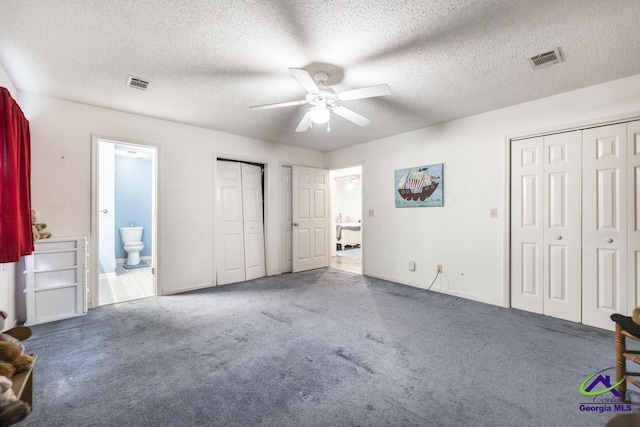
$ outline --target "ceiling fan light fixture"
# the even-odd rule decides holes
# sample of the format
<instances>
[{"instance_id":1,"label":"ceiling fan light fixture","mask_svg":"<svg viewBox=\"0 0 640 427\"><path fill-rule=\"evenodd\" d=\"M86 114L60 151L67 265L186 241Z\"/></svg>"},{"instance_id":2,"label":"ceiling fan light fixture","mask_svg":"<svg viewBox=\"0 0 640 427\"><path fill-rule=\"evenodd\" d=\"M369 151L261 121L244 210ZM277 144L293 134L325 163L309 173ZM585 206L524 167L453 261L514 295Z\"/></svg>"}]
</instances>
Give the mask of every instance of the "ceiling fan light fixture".
<instances>
[{"instance_id":1,"label":"ceiling fan light fixture","mask_svg":"<svg viewBox=\"0 0 640 427\"><path fill-rule=\"evenodd\" d=\"M325 106L321 106L319 105L312 108L310 113L311 121L316 124L323 124L328 122L330 117L330 110Z\"/></svg>"}]
</instances>

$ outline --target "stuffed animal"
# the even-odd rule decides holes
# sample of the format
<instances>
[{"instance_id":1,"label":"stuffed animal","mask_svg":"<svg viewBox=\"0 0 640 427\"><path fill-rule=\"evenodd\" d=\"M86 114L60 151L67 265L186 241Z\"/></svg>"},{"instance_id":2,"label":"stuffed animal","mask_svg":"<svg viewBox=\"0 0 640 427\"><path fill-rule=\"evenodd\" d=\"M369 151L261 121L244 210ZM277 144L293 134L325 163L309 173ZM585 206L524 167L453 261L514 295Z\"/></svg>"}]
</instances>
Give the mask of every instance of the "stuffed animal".
<instances>
[{"instance_id":1,"label":"stuffed animal","mask_svg":"<svg viewBox=\"0 0 640 427\"><path fill-rule=\"evenodd\" d=\"M18 338L25 339L31 335L31 329L23 326L19 326L9 330L4 333L0 334L0 375L10 378L16 373L28 370L33 364L33 357L29 355L24 354L24 347ZM6 312L0 310L0 331L2 330L7 314Z\"/></svg>"},{"instance_id":2,"label":"stuffed animal","mask_svg":"<svg viewBox=\"0 0 640 427\"><path fill-rule=\"evenodd\" d=\"M4 376L0 376L0 427L7 427L16 423L24 419L29 414L31 409L29 405L21 400L17 399L12 389L12 381L8 378Z\"/></svg>"},{"instance_id":3,"label":"stuffed animal","mask_svg":"<svg viewBox=\"0 0 640 427\"><path fill-rule=\"evenodd\" d=\"M18 345L8 342L2 341L0 344L0 374L9 378L13 376L13 374L25 371L29 369L33 366L33 356L24 354L22 350ZM6 376L5 372L10 374ZM11 372L12 368L14 372Z\"/></svg>"},{"instance_id":4,"label":"stuffed animal","mask_svg":"<svg viewBox=\"0 0 640 427\"><path fill-rule=\"evenodd\" d=\"M47 227L47 223L38 223L37 221L36 214L35 210L31 210L32 230L33 238L34 240L47 239L53 235L47 231L42 231Z\"/></svg>"},{"instance_id":5,"label":"stuffed animal","mask_svg":"<svg viewBox=\"0 0 640 427\"><path fill-rule=\"evenodd\" d=\"M22 326L18 326L11 329L0 334L0 342L4 341L13 343L19 346L24 353L24 345L20 341L24 340L30 337L32 332L30 327ZM5 320L8 315L5 311L0 311L0 332L4 327Z\"/></svg>"}]
</instances>

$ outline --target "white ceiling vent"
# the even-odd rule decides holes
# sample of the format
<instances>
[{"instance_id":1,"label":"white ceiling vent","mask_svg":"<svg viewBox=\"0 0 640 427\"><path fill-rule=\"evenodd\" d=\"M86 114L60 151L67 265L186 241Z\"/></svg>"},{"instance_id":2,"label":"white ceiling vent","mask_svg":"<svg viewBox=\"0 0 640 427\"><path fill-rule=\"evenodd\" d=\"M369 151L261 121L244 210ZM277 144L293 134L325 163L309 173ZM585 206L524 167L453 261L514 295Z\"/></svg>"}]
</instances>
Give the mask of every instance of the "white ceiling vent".
<instances>
[{"instance_id":1,"label":"white ceiling vent","mask_svg":"<svg viewBox=\"0 0 640 427\"><path fill-rule=\"evenodd\" d=\"M128 77L127 86L129 87L138 89L142 90L146 90L149 86L151 82L137 77L130 76Z\"/></svg>"},{"instance_id":2,"label":"white ceiling vent","mask_svg":"<svg viewBox=\"0 0 640 427\"><path fill-rule=\"evenodd\" d=\"M555 64L562 61L562 58L559 51L559 48L557 48L552 51L546 52L532 57L528 59L533 68L535 69Z\"/></svg>"}]
</instances>

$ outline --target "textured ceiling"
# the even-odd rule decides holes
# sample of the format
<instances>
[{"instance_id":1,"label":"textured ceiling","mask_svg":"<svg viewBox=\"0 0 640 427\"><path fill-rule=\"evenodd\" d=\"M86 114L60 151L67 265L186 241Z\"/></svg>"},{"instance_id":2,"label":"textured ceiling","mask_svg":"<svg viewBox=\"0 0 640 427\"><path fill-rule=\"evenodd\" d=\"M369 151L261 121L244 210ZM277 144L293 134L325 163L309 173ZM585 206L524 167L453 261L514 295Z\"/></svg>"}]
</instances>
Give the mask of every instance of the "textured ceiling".
<instances>
[{"instance_id":1,"label":"textured ceiling","mask_svg":"<svg viewBox=\"0 0 640 427\"><path fill-rule=\"evenodd\" d=\"M614 79L640 73L640 0L493 0L471 1L420 0L392 1L328 0L226 0L222 1L198 0L1 0L0 5L0 61L20 91L45 95L322 151L327 151ZM305 111L305 106L251 112L248 106L302 99L305 92L288 71L289 66L330 72L329 82L338 91L383 83L391 85L392 95L343 103L373 122L364 128L333 115L329 134L320 125L303 134L294 131ZM526 58L560 47L565 62L533 71ZM153 81L146 92L125 87L129 74Z\"/></svg>"}]
</instances>

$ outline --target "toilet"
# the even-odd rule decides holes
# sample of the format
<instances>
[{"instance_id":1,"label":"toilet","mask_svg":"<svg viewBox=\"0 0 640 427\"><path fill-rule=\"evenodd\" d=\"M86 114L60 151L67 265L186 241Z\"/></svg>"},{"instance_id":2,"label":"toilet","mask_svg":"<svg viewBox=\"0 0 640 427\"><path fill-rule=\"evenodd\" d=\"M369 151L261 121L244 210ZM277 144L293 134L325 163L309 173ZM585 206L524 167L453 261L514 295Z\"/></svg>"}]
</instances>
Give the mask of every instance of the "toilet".
<instances>
[{"instance_id":1,"label":"toilet","mask_svg":"<svg viewBox=\"0 0 640 427\"><path fill-rule=\"evenodd\" d=\"M138 265L140 262L140 253L143 249L144 245L142 241L143 227L137 226L132 226L128 227L121 227L120 232L124 249L129 254L125 265Z\"/></svg>"}]
</instances>

